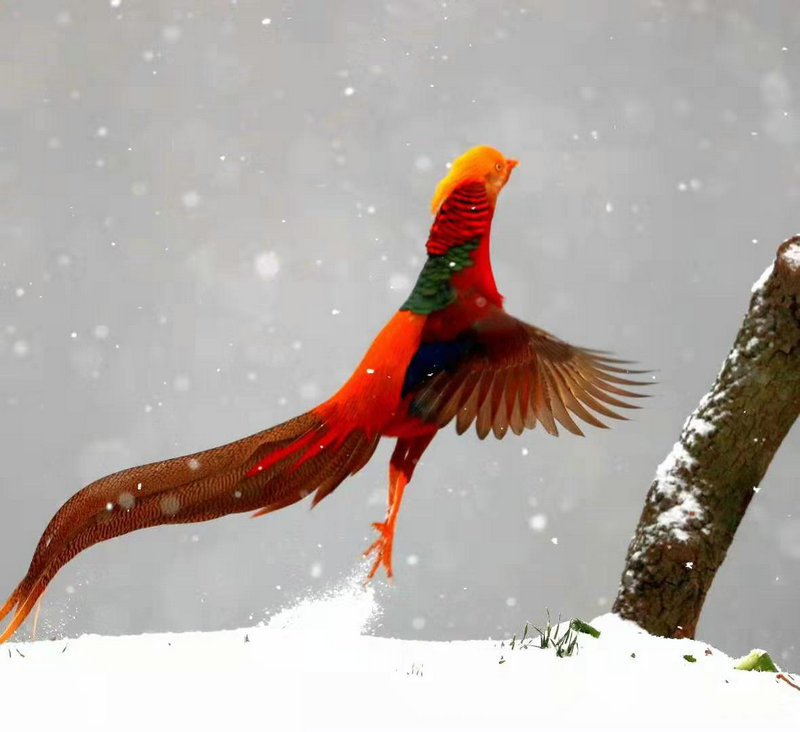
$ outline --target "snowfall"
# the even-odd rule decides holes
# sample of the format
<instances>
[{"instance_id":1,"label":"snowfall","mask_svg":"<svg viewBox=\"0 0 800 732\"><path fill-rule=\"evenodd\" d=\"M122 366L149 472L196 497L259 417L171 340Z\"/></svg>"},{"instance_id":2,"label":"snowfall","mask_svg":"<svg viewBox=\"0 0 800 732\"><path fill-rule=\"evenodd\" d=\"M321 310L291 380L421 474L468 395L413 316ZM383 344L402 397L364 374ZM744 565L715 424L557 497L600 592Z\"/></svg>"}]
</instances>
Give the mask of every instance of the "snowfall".
<instances>
[{"instance_id":1,"label":"snowfall","mask_svg":"<svg viewBox=\"0 0 800 732\"><path fill-rule=\"evenodd\" d=\"M368 633L380 616L378 597L356 575L326 594L307 598L277 613L259 626L214 632L167 633L120 637L85 635L79 638L10 643L0 653L0 692L5 730L36 722L36 729L79 730L209 729L350 730L683 729L800 729L800 677L787 672L735 670L737 660L701 641L652 638L633 624L608 613L589 621L600 637L577 632L577 648L572 655L559 657L553 648L541 649L536 632L516 638L438 642L377 637Z\"/></svg>"}]
</instances>

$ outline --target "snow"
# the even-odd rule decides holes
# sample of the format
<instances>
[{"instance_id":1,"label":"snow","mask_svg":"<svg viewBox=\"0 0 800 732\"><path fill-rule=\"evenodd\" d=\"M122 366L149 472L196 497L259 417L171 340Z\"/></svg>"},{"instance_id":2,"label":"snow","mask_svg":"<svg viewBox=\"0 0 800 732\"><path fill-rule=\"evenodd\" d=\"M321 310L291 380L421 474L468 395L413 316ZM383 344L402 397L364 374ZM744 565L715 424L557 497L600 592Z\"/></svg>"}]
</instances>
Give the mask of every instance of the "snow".
<instances>
[{"instance_id":1,"label":"snow","mask_svg":"<svg viewBox=\"0 0 800 732\"><path fill-rule=\"evenodd\" d=\"M718 397L713 390L702 398L697 408L687 419L682 429L680 440L674 444L672 450L656 469L655 480L658 484L659 492L670 499L675 504L658 515L658 526L665 530L677 541L686 541L690 538L686 527L689 520L702 520L704 511L695 493L694 487L687 484L682 475L693 467L696 462L687 449L693 447L697 438L709 437L716 428L714 422L699 415L716 416L713 401Z\"/></svg>"},{"instance_id":2,"label":"snow","mask_svg":"<svg viewBox=\"0 0 800 732\"><path fill-rule=\"evenodd\" d=\"M754 336L747 341L746 345L745 343L744 350L745 354L751 354L761 342L761 340L758 336Z\"/></svg>"},{"instance_id":3,"label":"snow","mask_svg":"<svg viewBox=\"0 0 800 732\"><path fill-rule=\"evenodd\" d=\"M684 427L684 431L701 436L707 436L715 430L715 425L699 416L696 410L691 416ZM708 402L708 393L702 400L698 409L702 409ZM751 345L748 342L748 347Z\"/></svg>"},{"instance_id":4,"label":"snow","mask_svg":"<svg viewBox=\"0 0 800 732\"><path fill-rule=\"evenodd\" d=\"M752 293L756 293L757 291L761 290L772 273L773 269L774 263L771 263L764 271L756 282L752 285L751 290Z\"/></svg>"},{"instance_id":5,"label":"snow","mask_svg":"<svg viewBox=\"0 0 800 732\"><path fill-rule=\"evenodd\" d=\"M792 271L800 269L800 245L796 242L784 250L781 255L783 260L789 267Z\"/></svg>"},{"instance_id":6,"label":"snow","mask_svg":"<svg viewBox=\"0 0 800 732\"><path fill-rule=\"evenodd\" d=\"M30 347L27 341L21 339L14 342L12 346L12 353L16 356L21 358L26 356L30 352Z\"/></svg>"},{"instance_id":7,"label":"snow","mask_svg":"<svg viewBox=\"0 0 800 732\"><path fill-rule=\"evenodd\" d=\"M677 441L673 446L672 450L657 468L655 478L662 484L670 484L675 480L674 475L676 471L679 467L691 467L695 461L689 454L684 447L681 441Z\"/></svg>"},{"instance_id":8,"label":"snow","mask_svg":"<svg viewBox=\"0 0 800 732\"><path fill-rule=\"evenodd\" d=\"M658 525L667 530L678 541L688 541L689 535L685 527L688 520L701 518L703 514L702 508L692 490L680 477L680 471L690 468L695 462L682 443L685 435L691 437L687 431L691 426L696 425L700 434L707 434L709 425L694 413L689 419L684 427L681 441L674 443L672 450L657 468L655 478L658 483L660 492L671 497L676 504L658 516Z\"/></svg>"},{"instance_id":9,"label":"snow","mask_svg":"<svg viewBox=\"0 0 800 732\"><path fill-rule=\"evenodd\" d=\"M198 192L194 190L189 190L182 193L181 199L182 203L185 208L190 209L197 208L200 203L200 196Z\"/></svg>"},{"instance_id":10,"label":"snow","mask_svg":"<svg viewBox=\"0 0 800 732\"><path fill-rule=\"evenodd\" d=\"M409 277L402 273L395 273L390 276L389 285L390 290L405 292L411 287L411 281Z\"/></svg>"},{"instance_id":11,"label":"snow","mask_svg":"<svg viewBox=\"0 0 800 732\"><path fill-rule=\"evenodd\" d=\"M259 278L263 280L272 280L279 274L281 267L280 259L277 253L273 251L265 251L258 254L255 259L255 271Z\"/></svg>"},{"instance_id":12,"label":"snow","mask_svg":"<svg viewBox=\"0 0 800 732\"><path fill-rule=\"evenodd\" d=\"M546 515L542 513L538 513L531 516L529 520L529 526L533 531L537 532L541 532L547 527L548 523L548 519Z\"/></svg>"},{"instance_id":13,"label":"snow","mask_svg":"<svg viewBox=\"0 0 800 732\"><path fill-rule=\"evenodd\" d=\"M414 164L415 168L418 172L425 173L431 171L433 167L433 162L429 156L425 155L421 155L416 158Z\"/></svg>"},{"instance_id":14,"label":"snow","mask_svg":"<svg viewBox=\"0 0 800 732\"><path fill-rule=\"evenodd\" d=\"M680 502L665 511L659 513L657 521L658 525L668 530L674 538L679 541L688 541L689 537L688 531L684 528L689 520L701 516L703 512L702 508L695 497L689 491L685 491L680 494Z\"/></svg>"},{"instance_id":15,"label":"snow","mask_svg":"<svg viewBox=\"0 0 800 732\"><path fill-rule=\"evenodd\" d=\"M380 638L365 634L381 614L374 589L363 589L358 575L330 594L305 599L275 615L266 625L235 630L114 637L87 635L77 639L9 644L0 656L0 686L17 709L34 711L38 728L66 730L107 730L111 720L116 730L179 729L380 730L646 729L795 729L800 711L800 693L773 672L735 671L736 660L700 641L655 638L610 613L589 622L602 633L598 639L580 633L577 654L559 659L553 649L523 648L492 640L436 642ZM424 628L424 618L414 617L413 627Z\"/></svg>"},{"instance_id":16,"label":"snow","mask_svg":"<svg viewBox=\"0 0 800 732\"><path fill-rule=\"evenodd\" d=\"M181 28L176 25L167 25L162 28L162 38L168 43L172 44L176 43L180 40L182 33Z\"/></svg>"}]
</instances>

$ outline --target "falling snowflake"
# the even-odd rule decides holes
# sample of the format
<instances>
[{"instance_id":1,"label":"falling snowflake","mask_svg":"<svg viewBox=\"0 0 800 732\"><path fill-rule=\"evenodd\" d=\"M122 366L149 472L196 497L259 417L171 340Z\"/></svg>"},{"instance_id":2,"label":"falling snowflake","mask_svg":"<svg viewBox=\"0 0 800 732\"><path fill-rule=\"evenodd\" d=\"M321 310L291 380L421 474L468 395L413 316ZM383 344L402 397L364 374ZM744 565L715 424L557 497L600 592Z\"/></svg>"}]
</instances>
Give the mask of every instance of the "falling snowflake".
<instances>
[{"instance_id":1,"label":"falling snowflake","mask_svg":"<svg viewBox=\"0 0 800 732\"><path fill-rule=\"evenodd\" d=\"M190 209L197 208L200 202L200 197L197 191L193 190L189 190L182 194L181 199L183 206Z\"/></svg>"},{"instance_id":2,"label":"falling snowflake","mask_svg":"<svg viewBox=\"0 0 800 732\"><path fill-rule=\"evenodd\" d=\"M176 25L166 25L162 30L162 38L168 43L176 43L180 38L182 33L180 27Z\"/></svg>"},{"instance_id":3,"label":"falling snowflake","mask_svg":"<svg viewBox=\"0 0 800 732\"><path fill-rule=\"evenodd\" d=\"M548 523L548 519L546 515L542 513L537 513L532 516L529 520L529 526L533 531L537 532L541 532L546 528Z\"/></svg>"},{"instance_id":4,"label":"falling snowflake","mask_svg":"<svg viewBox=\"0 0 800 732\"><path fill-rule=\"evenodd\" d=\"M184 375L177 375L173 381L173 390L180 392L187 392L190 388L190 380L188 376Z\"/></svg>"},{"instance_id":5,"label":"falling snowflake","mask_svg":"<svg viewBox=\"0 0 800 732\"><path fill-rule=\"evenodd\" d=\"M410 280L407 275L400 273L395 273L390 276L389 283L389 288L394 291L406 291L410 286Z\"/></svg>"},{"instance_id":6,"label":"falling snowflake","mask_svg":"<svg viewBox=\"0 0 800 732\"><path fill-rule=\"evenodd\" d=\"M258 276L263 280L270 280L275 278L279 273L281 266L279 257L274 251L267 251L257 254L255 261L255 269Z\"/></svg>"},{"instance_id":7,"label":"falling snowflake","mask_svg":"<svg viewBox=\"0 0 800 732\"><path fill-rule=\"evenodd\" d=\"M14 355L21 358L26 356L29 352L30 348L28 343L24 340L18 340L14 342L12 347L12 351Z\"/></svg>"},{"instance_id":8,"label":"falling snowflake","mask_svg":"<svg viewBox=\"0 0 800 732\"><path fill-rule=\"evenodd\" d=\"M423 173L430 171L432 169L433 165L431 158L425 155L420 155L422 156L417 157L414 164L417 171Z\"/></svg>"}]
</instances>

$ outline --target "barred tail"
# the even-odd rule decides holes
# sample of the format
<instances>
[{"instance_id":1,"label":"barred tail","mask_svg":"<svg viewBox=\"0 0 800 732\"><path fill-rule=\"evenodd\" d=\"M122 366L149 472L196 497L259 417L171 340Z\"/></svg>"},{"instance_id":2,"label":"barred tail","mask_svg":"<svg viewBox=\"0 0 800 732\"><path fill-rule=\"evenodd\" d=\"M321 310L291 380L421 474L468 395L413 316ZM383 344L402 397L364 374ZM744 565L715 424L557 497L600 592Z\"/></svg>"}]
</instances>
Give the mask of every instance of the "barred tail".
<instances>
[{"instance_id":1,"label":"barred tail","mask_svg":"<svg viewBox=\"0 0 800 732\"><path fill-rule=\"evenodd\" d=\"M42 535L26 575L0 610L0 621L14 611L6 628L0 635L0 644L9 639L23 622L56 573L78 553L95 544L139 529L165 524L205 521L233 513L257 510L259 515L287 506L315 492L314 504L334 490L345 478L361 469L371 457L379 439L379 435L367 435L363 430L329 425L313 411L272 428L232 443L194 454L124 470L97 480L75 494L56 513Z\"/></svg>"}]
</instances>

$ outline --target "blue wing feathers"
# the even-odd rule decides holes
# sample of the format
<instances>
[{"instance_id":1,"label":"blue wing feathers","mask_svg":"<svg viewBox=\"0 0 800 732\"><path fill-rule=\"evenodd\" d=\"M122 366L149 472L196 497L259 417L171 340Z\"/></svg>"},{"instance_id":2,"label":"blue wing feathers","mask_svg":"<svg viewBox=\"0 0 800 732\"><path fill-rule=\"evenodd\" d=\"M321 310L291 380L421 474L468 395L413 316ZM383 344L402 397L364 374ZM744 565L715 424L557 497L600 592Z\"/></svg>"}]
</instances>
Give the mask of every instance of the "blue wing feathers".
<instances>
[{"instance_id":1,"label":"blue wing feathers","mask_svg":"<svg viewBox=\"0 0 800 732\"><path fill-rule=\"evenodd\" d=\"M477 346L474 334L468 332L453 340L443 341L423 342L412 358L406 372L402 392L403 397L440 371L454 371L463 358L474 351Z\"/></svg>"}]
</instances>

